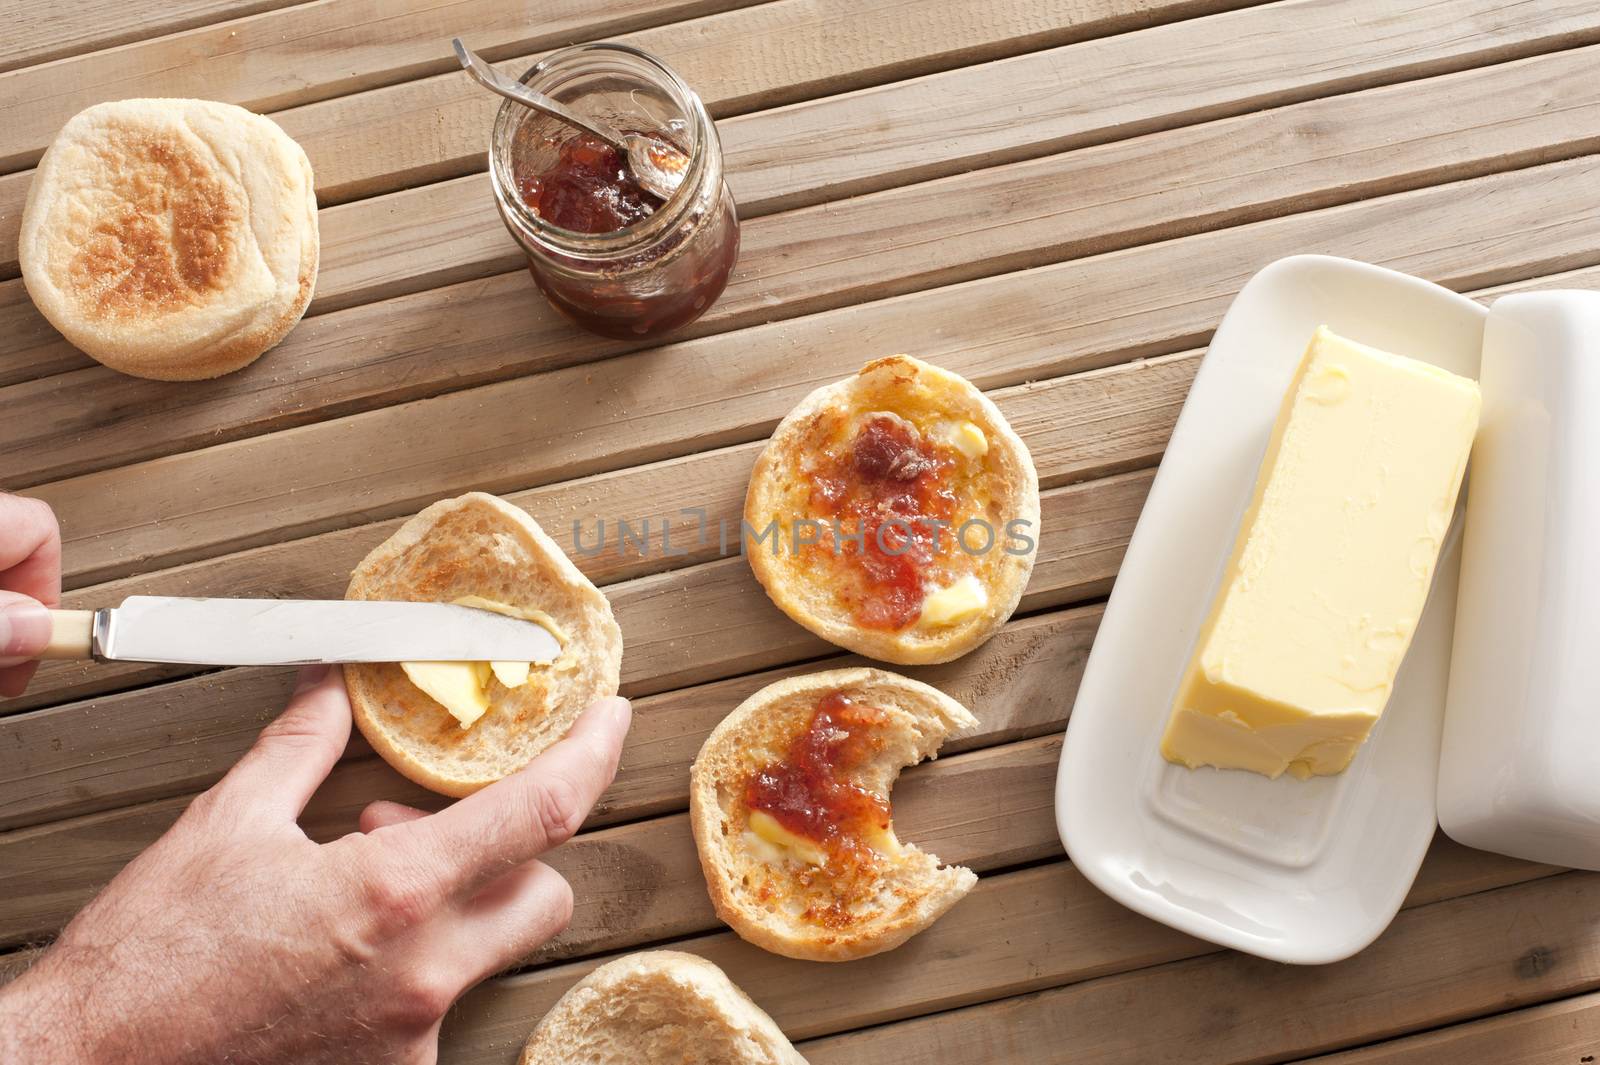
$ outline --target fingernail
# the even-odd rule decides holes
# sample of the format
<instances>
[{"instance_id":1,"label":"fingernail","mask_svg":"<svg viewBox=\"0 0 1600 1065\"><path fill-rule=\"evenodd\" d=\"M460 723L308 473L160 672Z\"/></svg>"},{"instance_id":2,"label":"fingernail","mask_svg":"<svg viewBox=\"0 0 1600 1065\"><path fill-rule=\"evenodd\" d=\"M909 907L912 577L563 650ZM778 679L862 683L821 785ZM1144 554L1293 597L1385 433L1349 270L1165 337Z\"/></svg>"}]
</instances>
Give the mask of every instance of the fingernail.
<instances>
[{"instance_id":1,"label":"fingernail","mask_svg":"<svg viewBox=\"0 0 1600 1065\"><path fill-rule=\"evenodd\" d=\"M31 658L41 652L49 643L52 627L49 612L42 604L30 599L19 598L0 604L0 657L19 656L23 658Z\"/></svg>"},{"instance_id":2,"label":"fingernail","mask_svg":"<svg viewBox=\"0 0 1600 1065\"><path fill-rule=\"evenodd\" d=\"M309 664L301 668L297 676L294 692L297 695L316 686L326 679L333 667L329 664L325 663Z\"/></svg>"},{"instance_id":3,"label":"fingernail","mask_svg":"<svg viewBox=\"0 0 1600 1065\"><path fill-rule=\"evenodd\" d=\"M628 722L631 718L631 704L627 699L617 696L606 698L606 711L615 721Z\"/></svg>"}]
</instances>

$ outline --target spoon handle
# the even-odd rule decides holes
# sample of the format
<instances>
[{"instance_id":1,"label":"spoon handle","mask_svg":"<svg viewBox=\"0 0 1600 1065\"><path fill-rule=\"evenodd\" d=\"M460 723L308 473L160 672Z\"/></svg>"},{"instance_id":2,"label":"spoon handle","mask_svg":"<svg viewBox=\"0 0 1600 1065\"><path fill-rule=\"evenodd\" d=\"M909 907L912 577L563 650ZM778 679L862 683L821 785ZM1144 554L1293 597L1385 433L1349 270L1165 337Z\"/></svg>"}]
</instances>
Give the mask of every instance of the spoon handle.
<instances>
[{"instance_id":1,"label":"spoon handle","mask_svg":"<svg viewBox=\"0 0 1600 1065\"><path fill-rule=\"evenodd\" d=\"M518 81L503 76L481 57L467 48L459 38L453 38L452 45L461 64L480 84L502 96L595 135L623 153L627 153L627 144L619 133L607 125L574 112L550 97L534 92Z\"/></svg>"}]
</instances>

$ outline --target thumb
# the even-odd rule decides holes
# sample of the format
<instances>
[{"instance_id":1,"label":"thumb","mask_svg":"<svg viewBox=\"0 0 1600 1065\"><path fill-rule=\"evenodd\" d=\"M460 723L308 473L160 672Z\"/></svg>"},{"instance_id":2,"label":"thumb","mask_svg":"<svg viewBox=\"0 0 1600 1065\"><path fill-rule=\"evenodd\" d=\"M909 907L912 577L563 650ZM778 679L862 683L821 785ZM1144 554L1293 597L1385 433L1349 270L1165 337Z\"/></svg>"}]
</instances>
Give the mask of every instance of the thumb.
<instances>
[{"instance_id":1,"label":"thumb","mask_svg":"<svg viewBox=\"0 0 1600 1065\"><path fill-rule=\"evenodd\" d=\"M227 804L248 804L252 815L263 813L274 821L295 820L343 753L351 730L351 713L341 669L319 665L302 668L291 701L283 713L263 730L258 740L217 786Z\"/></svg>"},{"instance_id":2,"label":"thumb","mask_svg":"<svg viewBox=\"0 0 1600 1065\"><path fill-rule=\"evenodd\" d=\"M35 657L44 650L50 638L52 626L48 610L32 597L15 592L0 590L0 667L16 665Z\"/></svg>"}]
</instances>

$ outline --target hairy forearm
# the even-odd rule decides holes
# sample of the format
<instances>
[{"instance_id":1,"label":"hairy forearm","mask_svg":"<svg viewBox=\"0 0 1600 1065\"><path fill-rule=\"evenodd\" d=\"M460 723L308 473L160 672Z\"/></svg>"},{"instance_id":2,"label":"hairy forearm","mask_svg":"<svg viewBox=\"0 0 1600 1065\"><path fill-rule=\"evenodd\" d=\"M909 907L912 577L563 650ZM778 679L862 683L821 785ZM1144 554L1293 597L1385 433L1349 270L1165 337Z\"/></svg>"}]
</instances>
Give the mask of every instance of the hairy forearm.
<instances>
[{"instance_id":1,"label":"hairy forearm","mask_svg":"<svg viewBox=\"0 0 1600 1065\"><path fill-rule=\"evenodd\" d=\"M24 973L0 990L0 1061L31 1065L36 1062L66 1065L85 1065L95 1060L88 1014L89 1007L73 989L74 980L70 971L62 972L60 963L65 960L70 970L71 960L57 957L58 948L50 948Z\"/></svg>"}]
</instances>

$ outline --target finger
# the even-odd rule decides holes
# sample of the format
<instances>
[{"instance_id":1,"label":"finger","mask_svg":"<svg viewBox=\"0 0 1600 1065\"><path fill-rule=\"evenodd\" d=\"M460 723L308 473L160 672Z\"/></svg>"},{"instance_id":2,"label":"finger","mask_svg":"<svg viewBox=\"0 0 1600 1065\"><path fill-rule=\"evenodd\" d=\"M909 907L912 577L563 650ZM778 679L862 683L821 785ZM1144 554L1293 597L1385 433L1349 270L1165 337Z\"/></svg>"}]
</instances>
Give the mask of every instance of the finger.
<instances>
[{"instance_id":1,"label":"finger","mask_svg":"<svg viewBox=\"0 0 1600 1065\"><path fill-rule=\"evenodd\" d=\"M470 985L518 963L568 926L573 912L573 893L566 880L550 866L534 860L499 876L449 915L440 918L428 949L437 949L436 957L455 959L463 968L461 979Z\"/></svg>"},{"instance_id":2,"label":"finger","mask_svg":"<svg viewBox=\"0 0 1600 1065\"><path fill-rule=\"evenodd\" d=\"M386 800L377 800L367 805L359 816L358 823L361 833L372 833L382 828L406 823L428 816L428 812L418 808Z\"/></svg>"},{"instance_id":3,"label":"finger","mask_svg":"<svg viewBox=\"0 0 1600 1065\"><path fill-rule=\"evenodd\" d=\"M44 650L50 638L51 622L47 609L31 596L0 590L0 696L11 697L21 694L38 665L32 659Z\"/></svg>"},{"instance_id":4,"label":"finger","mask_svg":"<svg viewBox=\"0 0 1600 1065\"><path fill-rule=\"evenodd\" d=\"M278 821L294 821L343 752L350 734L351 714L341 670L326 666L311 666L301 670L291 702L282 714L265 728L254 745L216 787L220 798L229 805L248 805L253 814L261 814Z\"/></svg>"},{"instance_id":5,"label":"finger","mask_svg":"<svg viewBox=\"0 0 1600 1065\"><path fill-rule=\"evenodd\" d=\"M25 594L0 590L0 661L10 664L37 656L45 649L51 637L52 623L48 609L36 599Z\"/></svg>"},{"instance_id":6,"label":"finger","mask_svg":"<svg viewBox=\"0 0 1600 1065\"><path fill-rule=\"evenodd\" d=\"M474 893L487 881L529 861L572 836L613 777L632 713L626 700L614 697L597 701L584 711L567 736L515 773L492 784L429 817L404 826L396 833L397 845L387 857L411 871L428 870L444 891Z\"/></svg>"},{"instance_id":7,"label":"finger","mask_svg":"<svg viewBox=\"0 0 1600 1065\"><path fill-rule=\"evenodd\" d=\"M61 557L59 527L53 511L42 500L0 493L0 529L5 532L0 541L0 589L27 595L52 608L59 603Z\"/></svg>"},{"instance_id":8,"label":"finger","mask_svg":"<svg viewBox=\"0 0 1600 1065\"><path fill-rule=\"evenodd\" d=\"M17 665L0 668L0 698L11 698L23 694L40 664L36 661L29 661Z\"/></svg>"}]
</instances>

